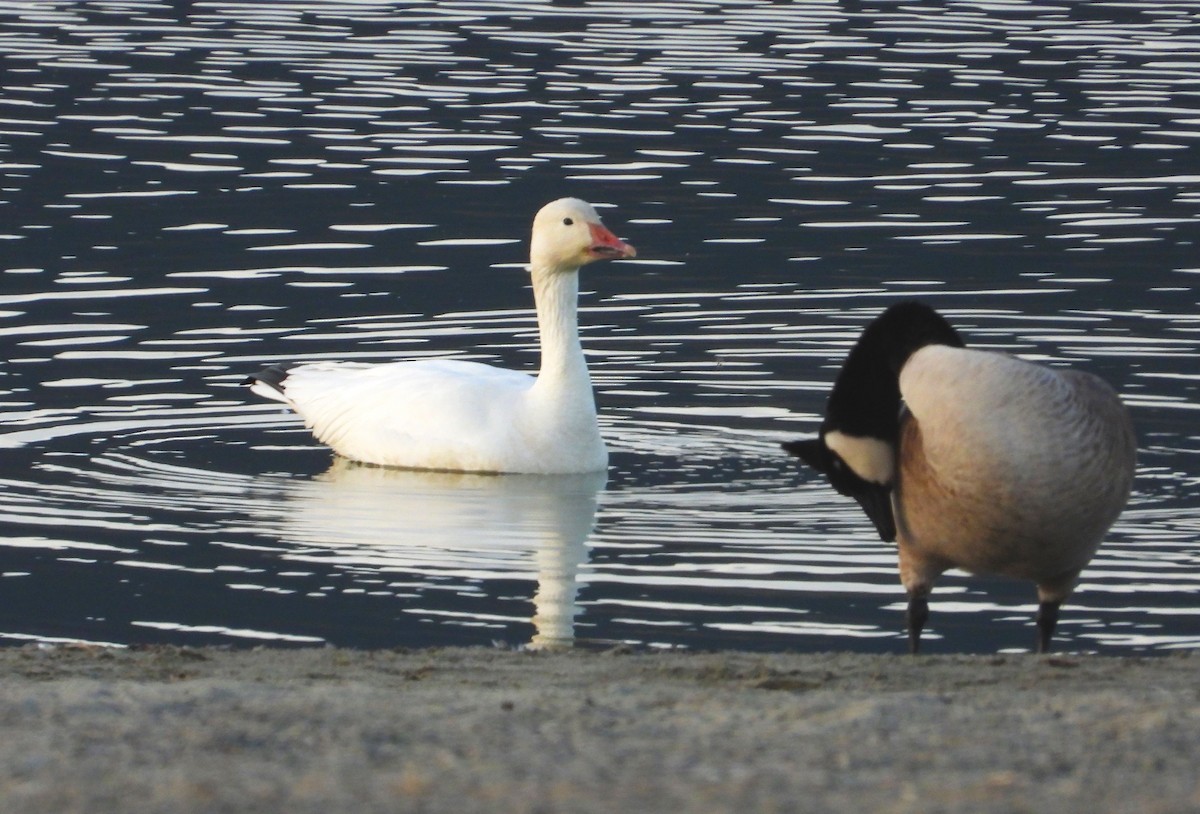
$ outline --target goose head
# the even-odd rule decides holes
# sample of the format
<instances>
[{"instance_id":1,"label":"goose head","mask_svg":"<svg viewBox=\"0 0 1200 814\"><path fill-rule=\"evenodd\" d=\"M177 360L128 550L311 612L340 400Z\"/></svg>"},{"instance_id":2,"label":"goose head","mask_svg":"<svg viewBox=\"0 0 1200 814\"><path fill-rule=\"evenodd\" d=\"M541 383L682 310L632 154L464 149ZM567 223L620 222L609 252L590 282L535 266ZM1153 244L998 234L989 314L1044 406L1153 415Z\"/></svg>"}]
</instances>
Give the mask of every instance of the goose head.
<instances>
[{"instance_id":1,"label":"goose head","mask_svg":"<svg viewBox=\"0 0 1200 814\"><path fill-rule=\"evenodd\" d=\"M951 325L933 309L917 301L894 304L867 326L847 358L830 394L822 427L816 438L784 443L783 448L825 476L838 492L857 500L884 541L893 541L897 532L890 499L895 477L903 403L898 376L910 357L921 348L934 344L962 347L964 343Z\"/></svg>"},{"instance_id":2,"label":"goose head","mask_svg":"<svg viewBox=\"0 0 1200 814\"><path fill-rule=\"evenodd\" d=\"M590 204L577 198L563 198L545 205L534 218L530 254L532 269L545 272L574 272L584 265L598 260L636 257L635 248L620 240L602 224L599 216Z\"/></svg>"}]
</instances>

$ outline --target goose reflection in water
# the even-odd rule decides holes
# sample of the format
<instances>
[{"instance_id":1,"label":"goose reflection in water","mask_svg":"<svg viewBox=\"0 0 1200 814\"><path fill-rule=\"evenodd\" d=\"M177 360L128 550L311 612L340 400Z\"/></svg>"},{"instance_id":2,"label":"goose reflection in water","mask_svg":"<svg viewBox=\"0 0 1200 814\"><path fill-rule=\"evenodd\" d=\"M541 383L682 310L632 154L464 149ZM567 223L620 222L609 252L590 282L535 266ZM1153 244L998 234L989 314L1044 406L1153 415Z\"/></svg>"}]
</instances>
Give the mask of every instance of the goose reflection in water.
<instances>
[{"instance_id":1,"label":"goose reflection in water","mask_svg":"<svg viewBox=\"0 0 1200 814\"><path fill-rule=\"evenodd\" d=\"M588 558L588 538L594 524L598 497L608 478L604 472L575 475L487 475L395 469L357 464L338 457L328 471L292 490L283 538L305 548L287 555L287 559L386 573L403 572L437 576L459 576L474 580L512 579L536 571L537 587L533 596L535 633L528 646L535 649L568 647L573 644L579 571Z\"/></svg>"}]
</instances>

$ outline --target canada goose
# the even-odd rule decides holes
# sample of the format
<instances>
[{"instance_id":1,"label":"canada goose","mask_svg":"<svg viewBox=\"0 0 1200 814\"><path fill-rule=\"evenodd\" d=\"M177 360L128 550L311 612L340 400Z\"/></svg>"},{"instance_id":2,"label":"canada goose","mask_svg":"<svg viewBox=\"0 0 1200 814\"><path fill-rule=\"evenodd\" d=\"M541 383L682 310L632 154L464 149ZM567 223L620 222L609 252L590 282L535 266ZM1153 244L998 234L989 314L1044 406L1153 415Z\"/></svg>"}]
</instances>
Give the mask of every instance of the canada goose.
<instances>
[{"instance_id":1,"label":"canada goose","mask_svg":"<svg viewBox=\"0 0 1200 814\"><path fill-rule=\"evenodd\" d=\"M909 301L890 307L865 329L836 378L818 438L785 443L783 448L826 476L837 492L857 499L883 540L898 542L900 578L908 596L907 623L910 651L916 654L928 615L928 596L937 577L950 568L1033 580L1039 595L1037 652L1048 651L1061 605L1130 497L1137 445L1127 410L1109 385L1090 373L1029 363L1001 353L966 348L954 329L932 307Z\"/></svg>"},{"instance_id":2,"label":"canada goose","mask_svg":"<svg viewBox=\"0 0 1200 814\"><path fill-rule=\"evenodd\" d=\"M603 471L607 465L607 450L599 432L590 376L580 342L577 322L578 270L596 260L635 257L636 251L603 226L593 206L574 198L563 198L545 205L533 221L530 270L540 334L541 366L537 376L463 360L422 360L386 364L320 363L268 367L245 381L259 395L288 404L302 416L316 438L350 460L405 468L475 472L552 474Z\"/></svg>"}]
</instances>

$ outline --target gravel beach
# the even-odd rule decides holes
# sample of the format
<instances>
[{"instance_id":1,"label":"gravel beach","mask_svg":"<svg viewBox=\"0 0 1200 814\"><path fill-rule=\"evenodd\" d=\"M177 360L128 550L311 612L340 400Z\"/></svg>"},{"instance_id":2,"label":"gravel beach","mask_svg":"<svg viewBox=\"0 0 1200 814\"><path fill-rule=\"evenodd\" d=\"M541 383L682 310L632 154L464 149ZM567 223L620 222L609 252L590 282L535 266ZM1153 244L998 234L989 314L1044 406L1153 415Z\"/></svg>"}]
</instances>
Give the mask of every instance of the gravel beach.
<instances>
[{"instance_id":1,"label":"gravel beach","mask_svg":"<svg viewBox=\"0 0 1200 814\"><path fill-rule=\"evenodd\" d=\"M1200 812L1200 657L1189 653L1151 658L996 656L604 652L520 652L486 649L358 651L336 649L34 648L0 649L0 809L6 812L499 812L936 812L941 811Z\"/></svg>"}]
</instances>

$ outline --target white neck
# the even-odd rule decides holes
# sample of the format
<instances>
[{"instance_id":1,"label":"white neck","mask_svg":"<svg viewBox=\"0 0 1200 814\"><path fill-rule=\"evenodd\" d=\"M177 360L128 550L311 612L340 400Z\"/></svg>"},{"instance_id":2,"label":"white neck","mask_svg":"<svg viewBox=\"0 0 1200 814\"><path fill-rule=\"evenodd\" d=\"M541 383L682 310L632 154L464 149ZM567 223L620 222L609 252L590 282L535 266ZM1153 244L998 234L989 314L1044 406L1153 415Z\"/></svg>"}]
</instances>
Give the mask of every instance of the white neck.
<instances>
[{"instance_id":1,"label":"white neck","mask_svg":"<svg viewBox=\"0 0 1200 814\"><path fill-rule=\"evenodd\" d=\"M578 333L578 302L579 276L577 272L548 272L533 268L532 279L540 338L541 362L536 388L541 391L583 390L591 398L590 380Z\"/></svg>"}]
</instances>

